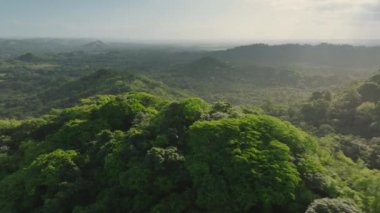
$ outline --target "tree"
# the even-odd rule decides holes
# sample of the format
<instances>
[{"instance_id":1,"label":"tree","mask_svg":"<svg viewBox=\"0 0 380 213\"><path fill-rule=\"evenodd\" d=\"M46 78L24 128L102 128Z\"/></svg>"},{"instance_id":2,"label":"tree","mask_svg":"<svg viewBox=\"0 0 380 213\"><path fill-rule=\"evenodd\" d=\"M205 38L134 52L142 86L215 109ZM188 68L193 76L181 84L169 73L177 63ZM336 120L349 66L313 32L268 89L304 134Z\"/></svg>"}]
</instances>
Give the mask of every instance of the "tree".
<instances>
[{"instance_id":1,"label":"tree","mask_svg":"<svg viewBox=\"0 0 380 213\"><path fill-rule=\"evenodd\" d=\"M365 83L361 85L358 89L358 91L362 97L363 101L370 101L375 102L379 100L380 100L380 88L379 84L372 82L365 82Z\"/></svg>"},{"instance_id":2,"label":"tree","mask_svg":"<svg viewBox=\"0 0 380 213\"><path fill-rule=\"evenodd\" d=\"M314 201L310 205L306 211L306 213L359 213L361 212L352 201L348 200L340 199L336 199L324 198L322 199L318 199Z\"/></svg>"},{"instance_id":3,"label":"tree","mask_svg":"<svg viewBox=\"0 0 380 213\"><path fill-rule=\"evenodd\" d=\"M64 151L59 149L50 153L41 155L34 160L27 168L18 171L10 176L3 179L0 183L0 188L2 192L0 199L0 208L4 211L10 211L15 210L24 211L32 209L38 209L42 211L48 211L58 210L63 212L72 209L76 202L81 202L70 198L77 193L81 186L78 182L80 179L81 172L78 163L78 153L72 150Z\"/></svg>"},{"instance_id":4,"label":"tree","mask_svg":"<svg viewBox=\"0 0 380 213\"><path fill-rule=\"evenodd\" d=\"M265 117L252 117L242 119L225 119L214 121L208 121L198 122L191 126L189 143L191 147L190 153L185 156L187 160L186 165L192 177L197 194L197 204L201 207L209 211L221 211L236 212L247 211L262 207L268 209L275 205L283 205L291 200L295 199L295 190L300 179L299 175L295 166L290 162L291 150L284 140L280 135L276 136L275 132L281 133L280 126L276 126L276 122L270 123L266 123L267 127L262 128L261 124L267 121Z\"/></svg>"}]
</instances>

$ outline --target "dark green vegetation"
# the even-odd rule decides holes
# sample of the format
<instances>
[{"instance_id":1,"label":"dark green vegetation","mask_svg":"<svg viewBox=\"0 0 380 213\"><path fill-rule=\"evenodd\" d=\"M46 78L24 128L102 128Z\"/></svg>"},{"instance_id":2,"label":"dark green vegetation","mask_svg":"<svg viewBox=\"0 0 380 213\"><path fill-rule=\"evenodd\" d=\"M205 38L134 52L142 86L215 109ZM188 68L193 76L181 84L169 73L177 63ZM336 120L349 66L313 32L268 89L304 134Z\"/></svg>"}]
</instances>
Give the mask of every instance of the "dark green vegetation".
<instances>
[{"instance_id":1,"label":"dark green vegetation","mask_svg":"<svg viewBox=\"0 0 380 213\"><path fill-rule=\"evenodd\" d=\"M262 44L258 44L233 48L225 51L216 52L215 54L218 58L230 61L232 63L241 66L248 64L252 65L256 64L269 65L299 65L325 67L333 67L349 69L358 68L369 68L376 69L379 65L378 61L380 53L380 47L371 47L344 45L336 45L323 43L318 45L309 45L289 44L273 46Z\"/></svg>"},{"instance_id":2,"label":"dark green vegetation","mask_svg":"<svg viewBox=\"0 0 380 213\"><path fill-rule=\"evenodd\" d=\"M0 91L0 212L309 212L380 212L380 75L372 72L378 69L380 58L379 47L361 47L329 45L281 45L277 46L255 45L222 51L204 51L182 47L121 44L82 40L0 40Z\"/></svg>"},{"instance_id":3,"label":"dark green vegetation","mask_svg":"<svg viewBox=\"0 0 380 213\"><path fill-rule=\"evenodd\" d=\"M51 70L46 73L38 73L41 71L13 71L20 68L18 67L12 68L3 75L4 81L0 82L1 86L0 103L0 117L17 118L40 115L54 108L59 108L71 106L78 103L79 99L99 94L115 94L132 91L145 91L160 96L164 96L168 98L179 98L184 97L186 93L180 90L171 89L162 83L143 76L132 74L125 72L119 72L107 70L100 70L80 78L74 77L58 76L61 74L56 74Z\"/></svg>"},{"instance_id":4,"label":"dark green vegetation","mask_svg":"<svg viewBox=\"0 0 380 213\"><path fill-rule=\"evenodd\" d=\"M380 78L380 74L371 77L367 80L354 83L334 93L327 91L314 92L309 99L299 104L288 107L278 107L271 105L265 107L266 111L270 114L281 117L301 127L310 133L323 137L338 149L343 151L345 155L356 161L363 161L370 168L380 169Z\"/></svg>"},{"instance_id":5,"label":"dark green vegetation","mask_svg":"<svg viewBox=\"0 0 380 213\"><path fill-rule=\"evenodd\" d=\"M90 76L100 70L111 70L121 77L113 77L124 79L127 73L139 76L143 75L162 82L172 88L179 88L211 102L224 99L234 104L262 104L268 101L275 103L289 104L309 96L312 92L317 90L337 88L353 80L366 78L376 70L380 53L379 47L362 47L327 45L310 46L306 45L280 45L276 46L258 45L243 47L222 51L200 51L199 49L170 46L163 46L109 43L98 41L76 40L48 40L0 40L0 117L17 118L40 115L53 107L72 106L72 102L63 105L59 103L66 100L47 99L46 92L51 96L62 96L66 94L52 95L50 90L58 91L57 87L66 88L82 79L94 79ZM93 82L86 80L86 84L91 85L95 91L97 87L102 87L101 93L105 92L103 87L114 83L109 83L98 86L99 82L108 82L110 77L106 75ZM88 91L78 91L86 97L97 93L87 94ZM65 98L72 98L70 93ZM7 109L13 108L12 113Z\"/></svg>"},{"instance_id":6,"label":"dark green vegetation","mask_svg":"<svg viewBox=\"0 0 380 213\"><path fill-rule=\"evenodd\" d=\"M367 138L376 137L380 137L380 75L376 75L367 80L354 84L343 90L338 92L334 95L327 91L323 92L315 92L310 98L307 103L301 106L301 111L303 115L303 120L314 126L329 125L340 133L348 134L349 133L361 136Z\"/></svg>"}]
</instances>

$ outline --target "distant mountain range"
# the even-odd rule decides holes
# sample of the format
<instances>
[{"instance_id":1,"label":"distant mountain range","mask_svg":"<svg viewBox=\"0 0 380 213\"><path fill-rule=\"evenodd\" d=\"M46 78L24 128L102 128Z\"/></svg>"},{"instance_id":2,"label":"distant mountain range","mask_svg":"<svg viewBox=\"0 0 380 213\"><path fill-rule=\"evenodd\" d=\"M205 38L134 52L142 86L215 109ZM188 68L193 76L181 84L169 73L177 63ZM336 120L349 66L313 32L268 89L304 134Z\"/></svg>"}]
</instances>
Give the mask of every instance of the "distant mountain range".
<instances>
[{"instance_id":1,"label":"distant mountain range","mask_svg":"<svg viewBox=\"0 0 380 213\"><path fill-rule=\"evenodd\" d=\"M266 65L275 66L279 66L330 67L344 69L352 69L377 70L380 66L380 46L363 46L341 45L323 43L318 45L302 44L283 44L279 45L257 44L237 47L225 50L212 51L198 50L187 47L151 44L104 42L100 40L78 39L36 39L14 40L0 39L0 56L14 58L30 52L35 55L43 53L82 52L94 54L101 53L111 53L117 51L126 52L130 50L148 51L157 50L161 52L170 53L169 57L179 57L179 52L186 53L191 52L193 58L200 58L210 56L230 65L239 66ZM159 58L162 54L161 53L155 57ZM141 55L142 51L137 53Z\"/></svg>"},{"instance_id":2,"label":"distant mountain range","mask_svg":"<svg viewBox=\"0 0 380 213\"><path fill-rule=\"evenodd\" d=\"M222 51L214 51L211 55L223 61L240 66L253 65L283 65L287 66L291 65L320 66L328 67L351 68L357 68L376 69L380 67L380 46L368 47L362 46L340 45L327 44L311 45L288 44L282 45L253 44L255 45L242 46Z\"/></svg>"}]
</instances>

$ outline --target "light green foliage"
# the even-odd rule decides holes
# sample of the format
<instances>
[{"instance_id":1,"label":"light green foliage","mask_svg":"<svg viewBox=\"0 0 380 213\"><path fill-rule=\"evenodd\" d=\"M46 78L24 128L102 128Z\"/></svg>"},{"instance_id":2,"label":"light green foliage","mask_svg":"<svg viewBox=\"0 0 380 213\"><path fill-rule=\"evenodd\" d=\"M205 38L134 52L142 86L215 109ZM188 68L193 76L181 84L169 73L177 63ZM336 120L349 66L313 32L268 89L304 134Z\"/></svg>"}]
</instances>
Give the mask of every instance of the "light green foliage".
<instances>
[{"instance_id":1,"label":"light green foliage","mask_svg":"<svg viewBox=\"0 0 380 213\"><path fill-rule=\"evenodd\" d=\"M0 120L0 129L3 129L1 130L6 129L13 128L21 124L21 122L16 120Z\"/></svg>"},{"instance_id":2,"label":"light green foliage","mask_svg":"<svg viewBox=\"0 0 380 213\"><path fill-rule=\"evenodd\" d=\"M348 200L339 199L335 199L323 198L325 199L320 199L316 200L310 205L306 211L306 213L358 213L362 212L355 206L355 204Z\"/></svg>"},{"instance_id":3,"label":"light green foliage","mask_svg":"<svg viewBox=\"0 0 380 213\"><path fill-rule=\"evenodd\" d=\"M27 178L25 186L28 194L34 194L39 186L44 186L50 188L58 187L57 183L66 182L72 182L79 173L79 168L73 160L78 157L78 153L72 150L66 151L61 150L57 150L51 153L41 155L34 160L29 167L26 168L26 176Z\"/></svg>"},{"instance_id":4,"label":"light green foliage","mask_svg":"<svg viewBox=\"0 0 380 213\"><path fill-rule=\"evenodd\" d=\"M191 153L187 156L188 160L186 164L193 178L197 191L197 204L211 211L220 211L225 210L231 212L247 211L257 205L262 205L266 208L275 205L283 205L295 199L295 190L300 180L300 175L296 167L291 161L291 151L300 154L305 152L304 147L312 147L314 142L300 134L292 128L287 128L285 124L266 116L248 116L247 118L237 119L227 119L216 121L198 122L191 126L189 143L191 148Z\"/></svg>"},{"instance_id":5,"label":"light green foliage","mask_svg":"<svg viewBox=\"0 0 380 213\"><path fill-rule=\"evenodd\" d=\"M342 197L351 199L366 212L378 212L380 208L378 204L380 199L380 174L379 170L370 170L364 165L362 161L354 162L343 154L338 147L340 138L328 136L321 139L321 143L324 148L320 153L320 157L322 164L328 171L334 179L335 185L339 186L337 193Z\"/></svg>"},{"instance_id":6,"label":"light green foliage","mask_svg":"<svg viewBox=\"0 0 380 213\"><path fill-rule=\"evenodd\" d=\"M359 121L365 123L363 124L370 123L374 120L375 116L375 111L376 107L375 103L371 102L362 102L356 109L356 116Z\"/></svg>"}]
</instances>

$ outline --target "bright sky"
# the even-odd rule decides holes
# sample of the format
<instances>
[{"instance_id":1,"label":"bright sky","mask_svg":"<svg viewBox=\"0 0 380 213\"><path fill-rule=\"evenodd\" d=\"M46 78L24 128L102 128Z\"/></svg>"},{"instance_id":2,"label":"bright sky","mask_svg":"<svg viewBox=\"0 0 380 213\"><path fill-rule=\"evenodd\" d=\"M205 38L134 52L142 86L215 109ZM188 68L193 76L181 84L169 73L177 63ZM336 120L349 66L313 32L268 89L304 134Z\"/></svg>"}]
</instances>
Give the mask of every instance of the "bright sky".
<instances>
[{"instance_id":1,"label":"bright sky","mask_svg":"<svg viewBox=\"0 0 380 213\"><path fill-rule=\"evenodd\" d=\"M222 41L267 39L271 40L304 39L380 39L380 0L0 0L0 37L79 37L154 40L214 40Z\"/></svg>"}]
</instances>

